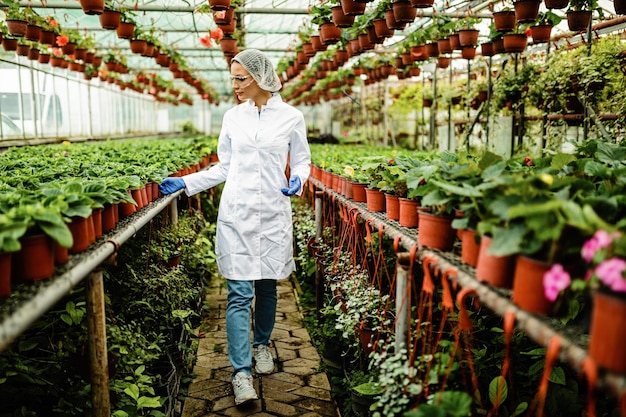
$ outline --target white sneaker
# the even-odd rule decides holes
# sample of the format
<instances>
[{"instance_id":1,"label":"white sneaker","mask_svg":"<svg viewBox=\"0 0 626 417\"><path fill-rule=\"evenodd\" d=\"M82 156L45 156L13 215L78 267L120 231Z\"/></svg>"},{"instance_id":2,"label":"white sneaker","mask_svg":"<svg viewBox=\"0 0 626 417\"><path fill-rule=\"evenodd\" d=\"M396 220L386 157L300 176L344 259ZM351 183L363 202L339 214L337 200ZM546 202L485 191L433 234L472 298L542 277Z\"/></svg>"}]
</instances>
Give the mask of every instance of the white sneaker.
<instances>
[{"instance_id":1,"label":"white sneaker","mask_svg":"<svg viewBox=\"0 0 626 417\"><path fill-rule=\"evenodd\" d=\"M265 345L259 345L255 350L254 356L255 360L255 369L258 374L271 374L274 369L274 362L270 350L269 346Z\"/></svg>"},{"instance_id":2,"label":"white sneaker","mask_svg":"<svg viewBox=\"0 0 626 417\"><path fill-rule=\"evenodd\" d=\"M246 403L253 400L257 400L258 398L257 394L253 386L253 377L242 372L238 372L235 376L232 381L234 395L235 397L235 404L238 405Z\"/></svg>"}]
</instances>

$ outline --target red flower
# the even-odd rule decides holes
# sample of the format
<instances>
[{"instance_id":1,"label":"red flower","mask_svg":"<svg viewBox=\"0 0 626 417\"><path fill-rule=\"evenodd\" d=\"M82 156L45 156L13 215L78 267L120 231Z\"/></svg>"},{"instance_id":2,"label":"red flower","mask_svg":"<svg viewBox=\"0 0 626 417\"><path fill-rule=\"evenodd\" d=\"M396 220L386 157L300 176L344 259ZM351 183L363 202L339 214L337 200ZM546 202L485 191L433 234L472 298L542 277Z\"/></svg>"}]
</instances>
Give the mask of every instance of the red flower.
<instances>
[{"instance_id":1,"label":"red flower","mask_svg":"<svg viewBox=\"0 0 626 417\"><path fill-rule=\"evenodd\" d=\"M58 27L59 25L55 18L50 15L46 17L49 23L52 27Z\"/></svg>"},{"instance_id":2,"label":"red flower","mask_svg":"<svg viewBox=\"0 0 626 417\"><path fill-rule=\"evenodd\" d=\"M52 49L52 53L57 57L59 57L63 55L61 48L55 47L53 48Z\"/></svg>"},{"instance_id":3,"label":"red flower","mask_svg":"<svg viewBox=\"0 0 626 417\"><path fill-rule=\"evenodd\" d=\"M524 33L526 37L530 37L531 35L531 30L532 29L528 28L524 31Z\"/></svg>"},{"instance_id":4,"label":"red flower","mask_svg":"<svg viewBox=\"0 0 626 417\"><path fill-rule=\"evenodd\" d=\"M212 39L211 39L210 35L205 35L199 38L201 44L208 48L211 48L213 45Z\"/></svg>"},{"instance_id":5,"label":"red flower","mask_svg":"<svg viewBox=\"0 0 626 417\"><path fill-rule=\"evenodd\" d=\"M534 164L532 160L528 157L525 157L523 162L525 166L534 166Z\"/></svg>"},{"instance_id":6,"label":"red flower","mask_svg":"<svg viewBox=\"0 0 626 417\"><path fill-rule=\"evenodd\" d=\"M56 37L56 41L57 45L62 47L63 46L67 45L69 41L69 39L67 35L60 35Z\"/></svg>"},{"instance_id":7,"label":"red flower","mask_svg":"<svg viewBox=\"0 0 626 417\"><path fill-rule=\"evenodd\" d=\"M210 35L211 39L218 41L222 39L224 34L222 29L220 28L215 28L210 31Z\"/></svg>"}]
</instances>

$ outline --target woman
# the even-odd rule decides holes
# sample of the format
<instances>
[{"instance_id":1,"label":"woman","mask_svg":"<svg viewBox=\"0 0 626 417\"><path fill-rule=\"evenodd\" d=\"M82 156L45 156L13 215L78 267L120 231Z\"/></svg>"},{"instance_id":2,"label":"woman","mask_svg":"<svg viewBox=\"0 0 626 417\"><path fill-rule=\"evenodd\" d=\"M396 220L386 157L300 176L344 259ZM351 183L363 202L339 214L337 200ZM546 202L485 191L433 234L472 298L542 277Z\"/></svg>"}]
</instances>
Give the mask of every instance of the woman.
<instances>
[{"instance_id":1,"label":"woman","mask_svg":"<svg viewBox=\"0 0 626 417\"><path fill-rule=\"evenodd\" d=\"M192 195L225 182L218 213L216 252L219 270L228 282L228 300L226 314L228 353L233 369L233 387L236 405L242 404L258 398L252 382L252 353L254 349L255 367L257 374L270 374L274 368L273 358L269 349L271 333L274 327L277 297L276 280L288 277L295 269L293 255L291 205L288 196L300 195L310 172L310 150L307 142L304 118L301 112L283 101L278 93L281 83L269 59L261 51L249 49L241 52L231 60L230 75L237 98L243 102L225 113L217 148L219 162L208 170L178 178L166 178L160 186L162 193L168 194L184 188L187 195ZM255 295L254 340L250 343L251 303ZM285 174L288 162L291 175L288 183Z\"/></svg>"}]
</instances>

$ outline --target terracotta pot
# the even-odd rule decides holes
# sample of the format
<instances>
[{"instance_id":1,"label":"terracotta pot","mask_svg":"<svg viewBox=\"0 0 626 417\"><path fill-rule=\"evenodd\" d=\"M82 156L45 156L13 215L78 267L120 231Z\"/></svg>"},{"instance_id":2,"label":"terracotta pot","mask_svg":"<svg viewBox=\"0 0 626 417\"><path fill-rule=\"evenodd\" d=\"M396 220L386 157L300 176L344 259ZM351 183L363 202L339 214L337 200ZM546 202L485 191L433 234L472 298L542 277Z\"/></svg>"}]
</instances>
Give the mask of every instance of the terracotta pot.
<instances>
[{"instance_id":1,"label":"terracotta pot","mask_svg":"<svg viewBox=\"0 0 626 417\"><path fill-rule=\"evenodd\" d=\"M39 42L50 46L54 45L56 43L55 36L56 36L54 32L46 30L42 30L40 35Z\"/></svg>"},{"instance_id":2,"label":"terracotta pot","mask_svg":"<svg viewBox=\"0 0 626 417\"><path fill-rule=\"evenodd\" d=\"M626 14L626 0L614 0L614 9L616 14L622 15Z\"/></svg>"},{"instance_id":3,"label":"terracotta pot","mask_svg":"<svg viewBox=\"0 0 626 417\"><path fill-rule=\"evenodd\" d=\"M4 299L9 297L11 293L11 268L12 252L0 252L0 299Z\"/></svg>"},{"instance_id":4,"label":"terracotta pot","mask_svg":"<svg viewBox=\"0 0 626 417\"><path fill-rule=\"evenodd\" d=\"M503 35L504 44L504 48L506 52L511 53L519 53L523 52L526 47L527 43L527 36L524 34L520 34L511 33Z\"/></svg>"},{"instance_id":5,"label":"terracotta pot","mask_svg":"<svg viewBox=\"0 0 626 417\"><path fill-rule=\"evenodd\" d=\"M209 0L209 4L211 9L214 10L225 10L229 8L231 3L231 0Z\"/></svg>"},{"instance_id":6,"label":"terracotta pot","mask_svg":"<svg viewBox=\"0 0 626 417\"><path fill-rule=\"evenodd\" d=\"M140 189L134 189L136 190L131 190L131 195L137 204L136 210L139 210L145 206L145 202L143 199L143 195Z\"/></svg>"},{"instance_id":7,"label":"terracotta pot","mask_svg":"<svg viewBox=\"0 0 626 417\"><path fill-rule=\"evenodd\" d=\"M385 198L384 193L379 190L370 188L365 188L366 194L367 210L371 212L381 212L385 211Z\"/></svg>"},{"instance_id":8,"label":"terracotta pot","mask_svg":"<svg viewBox=\"0 0 626 417\"><path fill-rule=\"evenodd\" d=\"M493 12L493 23L495 27L496 31L503 32L507 32L513 30L515 27L516 21L515 16L515 12L510 10L506 10L508 11L503 11Z\"/></svg>"},{"instance_id":9,"label":"terracotta pot","mask_svg":"<svg viewBox=\"0 0 626 417\"><path fill-rule=\"evenodd\" d=\"M136 212L136 207L133 203L121 202L123 203L119 203L119 208L118 206L119 214L119 218L122 219L127 217L130 216Z\"/></svg>"},{"instance_id":10,"label":"terracotta pot","mask_svg":"<svg viewBox=\"0 0 626 417\"><path fill-rule=\"evenodd\" d=\"M393 30L401 30L405 28L406 24L407 23L396 21L394 13L392 9L390 9L385 12L385 19L388 27Z\"/></svg>"},{"instance_id":11,"label":"terracotta pot","mask_svg":"<svg viewBox=\"0 0 626 417\"><path fill-rule=\"evenodd\" d=\"M24 236L20 239L22 250L13 253L12 262L12 273L15 278L19 280L29 280L36 281L51 278L54 274L54 250L52 238L44 234L37 234Z\"/></svg>"},{"instance_id":12,"label":"terracotta pot","mask_svg":"<svg viewBox=\"0 0 626 417\"><path fill-rule=\"evenodd\" d=\"M437 59L437 67L443 69L450 67L451 59L450 57L446 57L440 56Z\"/></svg>"},{"instance_id":13,"label":"terracotta pot","mask_svg":"<svg viewBox=\"0 0 626 417\"><path fill-rule=\"evenodd\" d=\"M551 33L553 26L551 25L536 25L530 27L530 31L532 39L534 44L550 42Z\"/></svg>"},{"instance_id":14,"label":"terracotta pot","mask_svg":"<svg viewBox=\"0 0 626 417\"><path fill-rule=\"evenodd\" d=\"M593 294L593 305L590 332L589 349L589 355L599 367L603 368L622 375L626 374L626 355L624 349L624 340L626 340L626 300L622 297L616 295L599 292Z\"/></svg>"},{"instance_id":15,"label":"terracotta pot","mask_svg":"<svg viewBox=\"0 0 626 417\"><path fill-rule=\"evenodd\" d=\"M353 182L352 184L353 196L353 201L356 202L365 202L367 201L367 197L366 190L367 184L361 183L357 183Z\"/></svg>"},{"instance_id":16,"label":"terracotta pot","mask_svg":"<svg viewBox=\"0 0 626 417\"><path fill-rule=\"evenodd\" d=\"M7 19L5 22L9 35L17 37L22 37L26 34L27 26L28 26L26 21L14 19Z\"/></svg>"},{"instance_id":17,"label":"terracotta pot","mask_svg":"<svg viewBox=\"0 0 626 417\"><path fill-rule=\"evenodd\" d=\"M495 55L492 42L486 42L481 44L481 55L486 57L490 57L494 55Z\"/></svg>"},{"instance_id":18,"label":"terracotta pot","mask_svg":"<svg viewBox=\"0 0 626 417\"><path fill-rule=\"evenodd\" d=\"M392 220L399 220L399 200L398 196L391 194L385 193L385 210L387 219Z\"/></svg>"},{"instance_id":19,"label":"terracotta pot","mask_svg":"<svg viewBox=\"0 0 626 417\"><path fill-rule=\"evenodd\" d=\"M366 3L362 3L351 0L341 0L341 6L343 11L345 15L350 16L357 16L363 14L367 5Z\"/></svg>"},{"instance_id":20,"label":"terracotta pot","mask_svg":"<svg viewBox=\"0 0 626 417\"><path fill-rule=\"evenodd\" d=\"M513 285L512 300L516 305L525 310L532 313L547 315L551 313L553 307L553 303L546 299L543 290L543 277L545 273L551 266L550 264L524 256L518 256L515 263L515 270L513 280Z\"/></svg>"},{"instance_id":21,"label":"terracotta pot","mask_svg":"<svg viewBox=\"0 0 626 417\"><path fill-rule=\"evenodd\" d=\"M92 243L90 234L89 225L89 218L85 218L77 216L72 218L72 221L68 225L73 237L73 246L69 249L69 253L79 253L87 250L91 243Z\"/></svg>"},{"instance_id":22,"label":"terracotta pot","mask_svg":"<svg viewBox=\"0 0 626 417\"><path fill-rule=\"evenodd\" d=\"M424 210L419 210L418 246L423 246L444 251L450 251L453 247L456 236L456 232L451 226L453 218L432 214Z\"/></svg>"},{"instance_id":23,"label":"terracotta pot","mask_svg":"<svg viewBox=\"0 0 626 417\"><path fill-rule=\"evenodd\" d=\"M41 31L42 31L41 27L37 26L38 25L27 24L27 29L24 36L25 39L38 42L41 35Z\"/></svg>"},{"instance_id":24,"label":"terracotta pot","mask_svg":"<svg viewBox=\"0 0 626 417\"><path fill-rule=\"evenodd\" d=\"M427 56L430 57L434 58L439 56L438 43L436 42L430 42L425 45L425 48Z\"/></svg>"},{"instance_id":25,"label":"terracotta pot","mask_svg":"<svg viewBox=\"0 0 626 417\"><path fill-rule=\"evenodd\" d=\"M495 287L502 288L511 288L513 281L513 275L515 264L515 260L513 256L495 256L490 254L489 251L492 241L490 237L482 235L480 238L479 252L476 264L476 277L479 281L486 282Z\"/></svg>"},{"instance_id":26,"label":"terracotta pot","mask_svg":"<svg viewBox=\"0 0 626 417\"><path fill-rule=\"evenodd\" d=\"M138 39L132 39L130 42L130 46L131 52L135 53L136 54L143 54L145 49L147 45L147 41Z\"/></svg>"},{"instance_id":27,"label":"terracotta pot","mask_svg":"<svg viewBox=\"0 0 626 417\"><path fill-rule=\"evenodd\" d=\"M462 58L470 60L475 58L476 52L476 47L472 46L466 46L462 47L462 52L461 54Z\"/></svg>"},{"instance_id":28,"label":"terracotta pot","mask_svg":"<svg viewBox=\"0 0 626 417\"><path fill-rule=\"evenodd\" d=\"M62 50L64 54L69 55L73 55L75 52L76 48L76 44L74 43L68 42L67 44L61 47Z\"/></svg>"},{"instance_id":29,"label":"terracotta pot","mask_svg":"<svg viewBox=\"0 0 626 417\"><path fill-rule=\"evenodd\" d=\"M401 226L410 228L414 228L418 227L419 223L418 209L419 205L418 201L406 198L400 198L399 203L399 222Z\"/></svg>"},{"instance_id":30,"label":"terracotta pot","mask_svg":"<svg viewBox=\"0 0 626 417\"><path fill-rule=\"evenodd\" d=\"M104 11L104 6L105 0L80 0L80 4L82 9L85 14L92 15L101 15Z\"/></svg>"},{"instance_id":31,"label":"terracotta pot","mask_svg":"<svg viewBox=\"0 0 626 417\"><path fill-rule=\"evenodd\" d=\"M545 7L549 9L561 9L566 8L569 4L569 0L544 0Z\"/></svg>"},{"instance_id":32,"label":"terracotta pot","mask_svg":"<svg viewBox=\"0 0 626 417\"><path fill-rule=\"evenodd\" d=\"M527 23L536 21L538 16L539 8L542 0L516 0L514 3L514 7L515 17L518 23Z\"/></svg>"},{"instance_id":33,"label":"terracotta pot","mask_svg":"<svg viewBox=\"0 0 626 417\"><path fill-rule=\"evenodd\" d=\"M237 42L235 38L222 38L222 40L220 40L220 47L223 53L226 54L235 54L237 50Z\"/></svg>"},{"instance_id":34,"label":"terracotta pot","mask_svg":"<svg viewBox=\"0 0 626 417\"><path fill-rule=\"evenodd\" d=\"M102 215L102 224L101 229L103 233L107 233L115 228L116 224L116 216L115 212L117 212L118 206L117 204L106 204L103 210Z\"/></svg>"},{"instance_id":35,"label":"terracotta pot","mask_svg":"<svg viewBox=\"0 0 626 417\"><path fill-rule=\"evenodd\" d=\"M121 19L121 12L116 10L106 10L99 16L99 20L102 28L110 30L115 30L120 25Z\"/></svg>"},{"instance_id":36,"label":"terracotta pot","mask_svg":"<svg viewBox=\"0 0 626 417\"><path fill-rule=\"evenodd\" d=\"M393 36L394 32L394 30L389 28L387 25L386 19L375 19L373 22L375 32L378 37L383 38L387 38Z\"/></svg>"},{"instance_id":37,"label":"terracotta pot","mask_svg":"<svg viewBox=\"0 0 626 417\"><path fill-rule=\"evenodd\" d=\"M444 38L446 39L440 39L437 41L439 54L449 54L453 52L452 47L451 47L449 38Z\"/></svg>"},{"instance_id":38,"label":"terracotta pot","mask_svg":"<svg viewBox=\"0 0 626 417\"><path fill-rule=\"evenodd\" d=\"M223 14L221 13L214 13L213 15L213 19L216 24L221 26L222 25L229 25L232 21L234 17L235 8L234 7L230 7L226 9L225 9Z\"/></svg>"},{"instance_id":39,"label":"terracotta pot","mask_svg":"<svg viewBox=\"0 0 626 417\"><path fill-rule=\"evenodd\" d=\"M54 242L54 261L56 265L62 265L68 262L69 258L69 249L64 247L63 247L56 242Z\"/></svg>"},{"instance_id":40,"label":"terracotta pot","mask_svg":"<svg viewBox=\"0 0 626 417\"><path fill-rule=\"evenodd\" d=\"M333 44L337 43L341 37L341 28L339 28L332 23L325 23L320 25L319 29L320 37L321 41L326 45Z\"/></svg>"},{"instance_id":41,"label":"terracotta pot","mask_svg":"<svg viewBox=\"0 0 626 417\"><path fill-rule=\"evenodd\" d=\"M95 239L99 239L103 234L103 209L94 209L92 213L92 223L93 223Z\"/></svg>"},{"instance_id":42,"label":"terracotta pot","mask_svg":"<svg viewBox=\"0 0 626 417\"><path fill-rule=\"evenodd\" d=\"M159 198L159 190L158 183L154 182L153 184L152 182L152 197L153 201Z\"/></svg>"},{"instance_id":43,"label":"terracotta pot","mask_svg":"<svg viewBox=\"0 0 626 417\"><path fill-rule=\"evenodd\" d=\"M417 8L412 6L410 0L397 0L392 3L392 10L396 21L407 24L411 23L415 20L417 13Z\"/></svg>"},{"instance_id":44,"label":"terracotta pot","mask_svg":"<svg viewBox=\"0 0 626 417\"><path fill-rule=\"evenodd\" d=\"M22 44L18 44L16 51L16 54L19 56L24 56L24 57L28 56L30 49L29 45Z\"/></svg>"},{"instance_id":45,"label":"terracotta pot","mask_svg":"<svg viewBox=\"0 0 626 417\"><path fill-rule=\"evenodd\" d=\"M416 8L425 8L432 7L434 3L434 0L411 0L411 5Z\"/></svg>"},{"instance_id":46,"label":"terracotta pot","mask_svg":"<svg viewBox=\"0 0 626 417\"><path fill-rule=\"evenodd\" d=\"M460 231L462 245L461 256L462 261L472 267L476 267L478 258L480 245L476 241L476 235L475 230L464 229Z\"/></svg>"},{"instance_id":47,"label":"terracotta pot","mask_svg":"<svg viewBox=\"0 0 626 417\"><path fill-rule=\"evenodd\" d=\"M131 22L120 22L116 30L116 33L119 39L131 39L134 35L135 28L135 24Z\"/></svg>"},{"instance_id":48,"label":"terracotta pot","mask_svg":"<svg viewBox=\"0 0 626 417\"><path fill-rule=\"evenodd\" d=\"M475 29L463 29L458 31L459 38L459 42L460 46L476 46L478 39L479 31Z\"/></svg>"},{"instance_id":49,"label":"terracotta pot","mask_svg":"<svg viewBox=\"0 0 626 417\"><path fill-rule=\"evenodd\" d=\"M585 10L580 11L576 10L566 12L568 26L569 30L579 32L587 30L592 16L592 12Z\"/></svg>"}]
</instances>

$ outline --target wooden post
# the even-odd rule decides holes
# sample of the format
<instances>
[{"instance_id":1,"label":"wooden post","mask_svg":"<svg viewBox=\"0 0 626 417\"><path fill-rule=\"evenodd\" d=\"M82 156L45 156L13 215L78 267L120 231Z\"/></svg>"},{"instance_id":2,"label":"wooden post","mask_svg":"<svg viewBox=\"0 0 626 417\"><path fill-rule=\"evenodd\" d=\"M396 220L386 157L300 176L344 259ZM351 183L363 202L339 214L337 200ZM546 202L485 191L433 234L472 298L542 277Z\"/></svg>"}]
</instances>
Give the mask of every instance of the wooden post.
<instances>
[{"instance_id":1,"label":"wooden post","mask_svg":"<svg viewBox=\"0 0 626 417\"><path fill-rule=\"evenodd\" d=\"M173 225L177 225L178 223L178 215L177 202L177 198L174 198L170 204L170 208L171 224Z\"/></svg>"},{"instance_id":2,"label":"wooden post","mask_svg":"<svg viewBox=\"0 0 626 417\"><path fill-rule=\"evenodd\" d=\"M396 336L395 343L395 351L399 352L402 347L409 349L406 345L407 341L407 335L409 327L409 302L410 294L407 293L408 279L408 273L409 263L407 257L403 254L401 257L399 253L396 264L397 271L396 290L396 298L395 302L396 308L396 325L395 332Z\"/></svg>"},{"instance_id":3,"label":"wooden post","mask_svg":"<svg viewBox=\"0 0 626 417\"><path fill-rule=\"evenodd\" d=\"M87 279L87 312L91 383L92 411L92 417L110 417L109 375L107 349L105 315L104 291L102 270L97 269L90 273Z\"/></svg>"},{"instance_id":4,"label":"wooden post","mask_svg":"<svg viewBox=\"0 0 626 417\"><path fill-rule=\"evenodd\" d=\"M323 231L322 206L322 201L323 191L315 191L315 206L316 242L321 242ZM321 273L317 267L315 273L315 283L316 305L316 309L318 317L323 307L323 287Z\"/></svg>"}]
</instances>

